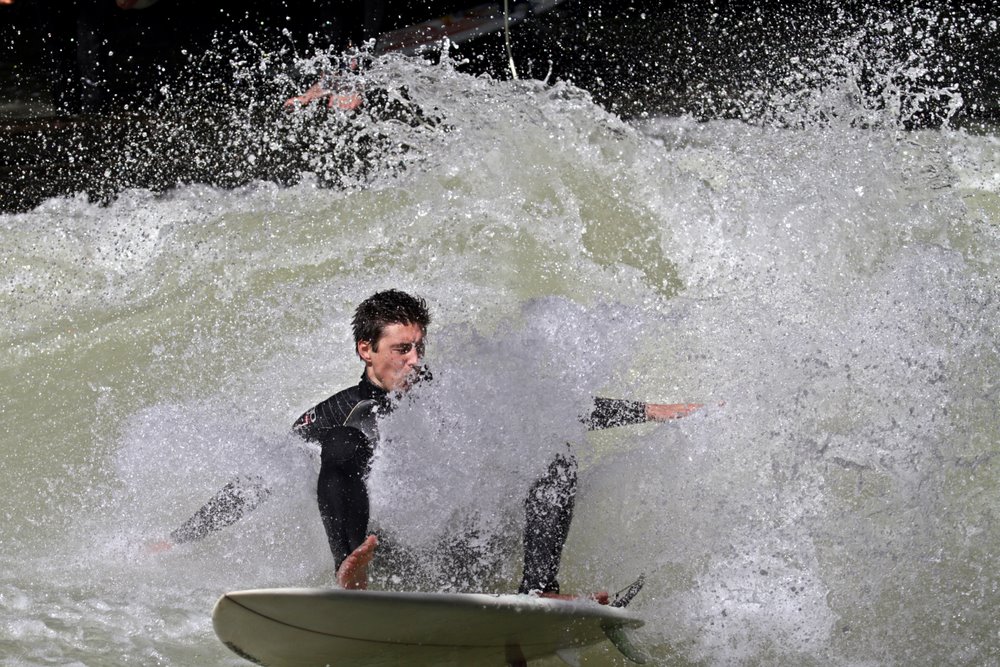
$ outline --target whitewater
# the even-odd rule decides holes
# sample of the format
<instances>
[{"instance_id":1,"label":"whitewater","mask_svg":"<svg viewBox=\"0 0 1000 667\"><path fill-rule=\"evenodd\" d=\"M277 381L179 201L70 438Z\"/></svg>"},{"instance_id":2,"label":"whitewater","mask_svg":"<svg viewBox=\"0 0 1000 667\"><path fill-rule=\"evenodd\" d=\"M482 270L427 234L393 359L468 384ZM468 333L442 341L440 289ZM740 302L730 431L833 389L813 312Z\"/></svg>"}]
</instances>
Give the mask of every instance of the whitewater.
<instances>
[{"instance_id":1,"label":"whitewater","mask_svg":"<svg viewBox=\"0 0 1000 667\"><path fill-rule=\"evenodd\" d=\"M424 296L434 311L426 358L436 377L424 397L432 412L402 406L386 422L372 475L374 514L380 525L417 550L474 532L498 560L484 589L517 587L520 493L536 466L568 441L580 461L580 494L560 577L565 590L615 589L645 572L647 585L632 607L648 621L634 639L658 664L871 665L999 664L1000 581L995 566L1000 543L1000 346L1000 142L994 132L904 128L896 106L859 108L846 79L804 109L802 99L754 119L698 121L689 116L620 119L571 84L497 80L463 73L450 64L392 57L372 64L366 85L404 93L435 123L369 119L365 130L393 150L389 159L332 185L314 160L292 184L256 180L230 189L189 183L161 192L130 188L105 207L82 196L50 199L28 213L0 215L3 401L0 408L0 483L5 490L0 552L0 665L246 664L214 638L209 613L219 594L237 588L331 585L333 567L315 504L316 451L288 431L296 416L361 375L349 332L353 307L376 290L394 287ZM166 535L228 481L239 475L261 475L273 491L268 502L236 525L198 542L155 554L147 546ZM660 402L701 402L707 407L682 421L586 433L578 419L596 395ZM607 645L585 653L585 665L626 665ZM375 584L405 589L398 572L381 570ZM447 590L447 571L414 585Z\"/></svg>"}]
</instances>

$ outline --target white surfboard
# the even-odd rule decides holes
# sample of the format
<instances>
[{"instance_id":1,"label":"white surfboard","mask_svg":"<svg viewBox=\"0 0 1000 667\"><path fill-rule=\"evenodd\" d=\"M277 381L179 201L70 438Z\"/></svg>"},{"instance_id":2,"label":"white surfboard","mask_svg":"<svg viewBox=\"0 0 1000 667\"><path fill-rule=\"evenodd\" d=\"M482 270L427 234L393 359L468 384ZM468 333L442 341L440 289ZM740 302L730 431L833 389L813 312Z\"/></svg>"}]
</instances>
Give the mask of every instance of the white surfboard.
<instances>
[{"instance_id":1,"label":"white surfboard","mask_svg":"<svg viewBox=\"0 0 1000 667\"><path fill-rule=\"evenodd\" d=\"M223 594L213 610L213 625L218 636L230 649L248 660L272 667L316 665L370 667L397 665L516 665L611 639L627 653L632 651L622 631L643 626L643 621L627 610L584 600L553 600L524 595L409 593L290 588L239 591Z\"/></svg>"}]
</instances>

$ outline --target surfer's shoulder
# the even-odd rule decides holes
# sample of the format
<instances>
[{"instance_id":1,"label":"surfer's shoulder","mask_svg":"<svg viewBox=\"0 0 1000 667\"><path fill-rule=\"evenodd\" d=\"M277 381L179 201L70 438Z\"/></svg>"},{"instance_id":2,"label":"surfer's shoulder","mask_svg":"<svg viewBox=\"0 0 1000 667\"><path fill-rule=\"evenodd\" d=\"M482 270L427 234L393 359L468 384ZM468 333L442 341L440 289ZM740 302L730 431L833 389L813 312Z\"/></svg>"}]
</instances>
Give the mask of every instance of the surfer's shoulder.
<instances>
[{"instance_id":1,"label":"surfer's shoulder","mask_svg":"<svg viewBox=\"0 0 1000 667\"><path fill-rule=\"evenodd\" d=\"M364 397L359 386L355 385L340 391L329 397L301 415L293 424L293 430L305 435L317 428L327 428L343 424L353 409Z\"/></svg>"}]
</instances>

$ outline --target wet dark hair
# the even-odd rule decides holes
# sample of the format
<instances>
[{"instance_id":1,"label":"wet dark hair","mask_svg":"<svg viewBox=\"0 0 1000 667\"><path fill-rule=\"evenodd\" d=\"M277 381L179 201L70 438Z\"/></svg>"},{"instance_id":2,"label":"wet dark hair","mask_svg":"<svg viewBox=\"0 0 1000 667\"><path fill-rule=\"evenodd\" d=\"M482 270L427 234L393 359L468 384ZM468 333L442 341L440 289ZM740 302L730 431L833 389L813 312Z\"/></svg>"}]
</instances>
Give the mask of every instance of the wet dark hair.
<instances>
[{"instance_id":1,"label":"wet dark hair","mask_svg":"<svg viewBox=\"0 0 1000 667\"><path fill-rule=\"evenodd\" d=\"M376 293L364 300L356 309L352 322L355 344L364 341L370 342L375 350L386 326L393 324L417 324L425 334L431 318L425 299L397 290L391 289Z\"/></svg>"}]
</instances>

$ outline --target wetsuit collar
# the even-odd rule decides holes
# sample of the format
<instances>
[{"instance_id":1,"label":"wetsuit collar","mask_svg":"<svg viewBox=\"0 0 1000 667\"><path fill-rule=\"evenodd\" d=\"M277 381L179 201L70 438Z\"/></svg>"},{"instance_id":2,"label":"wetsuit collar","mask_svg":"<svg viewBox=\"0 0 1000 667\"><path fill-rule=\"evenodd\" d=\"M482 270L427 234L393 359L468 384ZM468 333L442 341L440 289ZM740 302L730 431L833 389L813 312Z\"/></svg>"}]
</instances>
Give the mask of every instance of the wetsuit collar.
<instances>
[{"instance_id":1,"label":"wetsuit collar","mask_svg":"<svg viewBox=\"0 0 1000 667\"><path fill-rule=\"evenodd\" d=\"M361 379L358 385L363 399L373 399L381 401L387 400L388 392L384 389L374 384L367 375L367 371L363 371Z\"/></svg>"}]
</instances>

